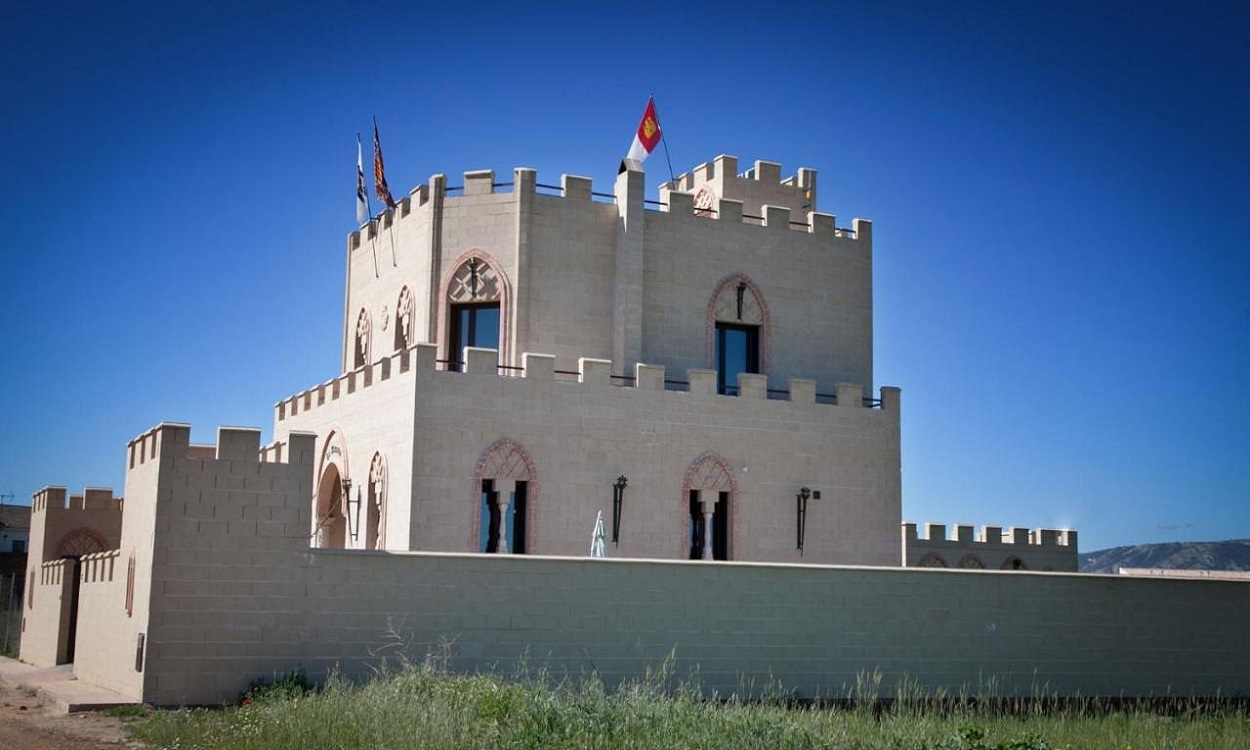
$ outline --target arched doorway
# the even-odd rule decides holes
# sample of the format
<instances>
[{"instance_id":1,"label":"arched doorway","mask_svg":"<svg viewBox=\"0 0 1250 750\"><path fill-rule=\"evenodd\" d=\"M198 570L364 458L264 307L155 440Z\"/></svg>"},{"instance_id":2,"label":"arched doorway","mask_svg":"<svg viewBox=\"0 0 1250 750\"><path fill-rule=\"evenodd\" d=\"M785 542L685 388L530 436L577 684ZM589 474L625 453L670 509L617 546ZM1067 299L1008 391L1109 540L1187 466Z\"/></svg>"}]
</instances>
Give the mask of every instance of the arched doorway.
<instances>
[{"instance_id":1,"label":"arched doorway","mask_svg":"<svg viewBox=\"0 0 1250 750\"><path fill-rule=\"evenodd\" d=\"M323 548L340 549L346 548L347 532L347 524L343 509L343 492L342 481L337 464L330 463L324 470L318 484L317 501L317 520L314 534L315 546Z\"/></svg>"}]
</instances>

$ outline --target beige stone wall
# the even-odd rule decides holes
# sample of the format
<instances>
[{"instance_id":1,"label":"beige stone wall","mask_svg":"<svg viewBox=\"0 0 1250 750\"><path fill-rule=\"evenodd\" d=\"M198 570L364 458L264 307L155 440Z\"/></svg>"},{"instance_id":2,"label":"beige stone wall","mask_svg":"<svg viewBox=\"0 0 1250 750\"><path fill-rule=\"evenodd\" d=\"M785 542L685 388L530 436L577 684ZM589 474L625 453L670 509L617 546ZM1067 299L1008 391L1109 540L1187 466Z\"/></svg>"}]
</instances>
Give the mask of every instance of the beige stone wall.
<instances>
[{"instance_id":1,"label":"beige stone wall","mask_svg":"<svg viewBox=\"0 0 1250 750\"><path fill-rule=\"evenodd\" d=\"M281 441L291 429L317 433L317 487L330 461L326 446L336 445L338 469L359 487L376 452L385 457L388 473L385 516L385 548L472 552L478 550L479 490L475 469L493 444L512 440L532 461L537 475L531 484L529 552L547 554L579 554L586 548L597 511L611 512L611 482L624 473L629 480L619 553L637 557L678 558L688 556L689 506L683 483L698 459L708 453L724 463L733 486L731 558L748 560L898 565L897 520L901 511L897 390L883 409L862 408L858 388L846 389L841 406L815 402L812 382L797 381L793 400L766 399L761 378L744 397L715 396L713 374L696 371L691 392L663 391L664 370L644 367L650 381L625 388L609 383L606 364L587 363L581 384L555 378L551 358L535 355L529 377L500 376L493 370L494 354L484 350L480 366L471 374L435 370L436 347L422 344L413 351L281 401L275 410L275 436ZM797 550L795 495L802 485L822 491L822 500L809 502L804 555ZM346 546L365 548L362 538Z\"/></svg>"},{"instance_id":2,"label":"beige stone wall","mask_svg":"<svg viewBox=\"0 0 1250 750\"><path fill-rule=\"evenodd\" d=\"M645 368L648 379L636 387L618 387L606 381L578 383L554 380L548 372L524 378L500 377L491 372L447 373L422 365L425 347L419 345L416 370L416 431L414 459L412 550L476 551L479 495L474 470L492 445L504 438L519 447L530 460L536 475L530 485L530 553L577 556L587 549L597 510L611 515L611 482L623 474L629 479L618 555L676 559L688 556L689 504L683 481L702 456L711 455L724 464L731 486L731 558L741 560L898 565L897 526L901 500L898 457L898 400L883 409L864 409L856 397L846 406L823 405L810 400L767 400L762 390L738 398L714 395L711 375L704 373L703 392L662 391L663 369ZM822 499L809 502L804 555L797 550L795 495L803 485L822 491Z\"/></svg>"},{"instance_id":3,"label":"beige stone wall","mask_svg":"<svg viewBox=\"0 0 1250 750\"><path fill-rule=\"evenodd\" d=\"M833 215L813 214L815 172L808 169L782 181L779 165L757 161L755 177L717 182L730 202L712 217L695 217L689 193L667 193L665 211L642 210L643 176L618 182L616 199L593 198L590 180L564 174L558 190L538 186L535 170L516 169L510 184L496 183L493 171L466 172L456 191L438 174L390 211L349 237L343 371L354 369L356 333L363 309L370 323L369 362L394 352L395 310L403 287L411 289L416 313L410 343L440 342L439 359L448 359L446 294L451 273L471 254L491 262L503 282L501 362L518 368L525 350L556 355L556 369L570 370L581 357L612 359L627 373L638 360L678 371L711 366L708 308L717 282L739 274L756 284L769 309L766 368L773 388L784 389L788 377L814 377L821 392L832 392L836 382L856 383L868 393L872 388L871 224L857 221L855 233L835 231ZM743 211L762 219L743 219Z\"/></svg>"},{"instance_id":4,"label":"beige stone wall","mask_svg":"<svg viewBox=\"0 0 1250 750\"><path fill-rule=\"evenodd\" d=\"M563 179L564 197L540 194L534 197L526 226L527 253L518 277L518 327L522 351L550 353L556 357L556 370L576 371L579 357L611 359L613 342L613 284L617 211L613 205L591 201L591 181L566 175Z\"/></svg>"},{"instance_id":5,"label":"beige stone wall","mask_svg":"<svg viewBox=\"0 0 1250 750\"><path fill-rule=\"evenodd\" d=\"M69 658L71 609L76 571L74 561L57 559L62 555L94 550L107 550L118 546L122 522L121 499L113 497L112 489L88 488L82 494L68 497L64 487L44 487L32 497L29 563L27 567L27 587L33 586L33 600L29 592L24 602L23 634L20 659L41 666L50 666L64 662Z\"/></svg>"},{"instance_id":6,"label":"beige stone wall","mask_svg":"<svg viewBox=\"0 0 1250 750\"><path fill-rule=\"evenodd\" d=\"M236 558L227 568L240 591L264 575L267 607L220 588L178 601L182 637L158 648L162 675L144 695L157 704L232 701L250 680L301 667L318 676L334 668L353 676L368 677L397 634L413 659L450 645L451 666L458 671L510 670L520 657L559 674L599 673L609 684L642 674L674 653L678 675L697 674L704 688L724 695L774 684L799 696L842 695L859 673L881 670L887 696L905 675L923 687L1029 695L1038 689L1061 695L1223 695L1250 690L1250 644L1242 624L1250 612L1250 586L1233 582L1134 580L1079 575L553 558L513 556L319 551L304 554L267 547Z\"/></svg>"},{"instance_id":7,"label":"beige stone wall","mask_svg":"<svg viewBox=\"0 0 1250 750\"><path fill-rule=\"evenodd\" d=\"M675 182L665 183L660 186L661 201L667 202L672 192L686 192L697 196L701 189L706 187L712 191L712 198L742 203L743 213L749 217L764 217L766 205L788 207L797 215L815 210L817 194L816 189L816 170L801 167L794 175L783 178L780 164L758 159L748 167L740 168L737 156L721 155L711 161L700 165L690 172L678 176ZM759 222L748 217L749 222Z\"/></svg>"},{"instance_id":8,"label":"beige stone wall","mask_svg":"<svg viewBox=\"0 0 1250 750\"><path fill-rule=\"evenodd\" d=\"M872 387L872 305L870 232L861 240L812 234L790 228L788 214L769 226L755 226L736 221L701 218L675 208L669 212L647 212L646 269L642 305L644 339L642 361L678 370L713 367L708 307L719 281L740 274L756 286L768 309L762 366L771 388L784 389L790 377L815 378L819 392L831 394L838 382L857 384L869 394Z\"/></svg>"},{"instance_id":9,"label":"beige stone wall","mask_svg":"<svg viewBox=\"0 0 1250 750\"><path fill-rule=\"evenodd\" d=\"M356 488L366 490L375 454L381 456L387 470L382 510L384 549L409 549L413 543L410 532L413 509L413 449L416 426L414 353L407 350L379 361L361 371L354 371L283 401L275 407L274 438L286 442L291 432L316 433L316 465L309 477L317 491L329 465L334 464L340 476L352 479ZM347 540L348 546L363 549L368 545L363 531L356 540ZM320 499L310 496L307 501L311 510ZM427 347L432 359L426 366L433 371L433 348ZM368 509L362 509L361 516L363 527Z\"/></svg>"},{"instance_id":10,"label":"beige stone wall","mask_svg":"<svg viewBox=\"0 0 1250 750\"><path fill-rule=\"evenodd\" d=\"M315 440L311 435L293 435L290 444L261 452L286 455L288 464L257 461L258 432L222 429L214 458L187 447L185 426L163 425L136 442L156 471L142 482L129 472L127 512L151 523L152 557L145 562L151 592L146 630L147 644L141 698L163 704L232 701L251 680L301 667L318 676L335 667L352 676L367 677L396 633L414 658L448 643L455 670L509 669L521 656L562 675L596 671L610 683L638 675L674 652L679 675L697 672L704 688L725 694L773 683L800 696L840 694L861 672L881 669L887 694L905 675L927 689L985 691L991 679L1000 693L1029 695L1037 687L1062 695L1227 695L1250 691L1250 636L1243 624L1250 615L1250 586L1236 581L1194 581L1044 573L461 554L309 550L307 534ZM125 535L108 583L108 554L97 557L84 602L96 632L117 629L121 587L115 585L128 542ZM80 678L115 688L133 678L134 634L125 632L115 648L89 640L91 653L111 657L75 665Z\"/></svg>"},{"instance_id":11,"label":"beige stone wall","mask_svg":"<svg viewBox=\"0 0 1250 750\"><path fill-rule=\"evenodd\" d=\"M74 670L79 680L110 688L131 700L142 700L142 674L135 669L138 634L142 629L134 618L135 600L127 597L129 575L133 549L124 558L120 549L85 557L81 563L77 637ZM146 607L140 607L140 615L144 614ZM140 573L136 564L135 575Z\"/></svg>"},{"instance_id":12,"label":"beige stone wall","mask_svg":"<svg viewBox=\"0 0 1250 750\"><path fill-rule=\"evenodd\" d=\"M1012 528L984 526L977 532L971 525L956 525L949 535L944 524L928 523L924 525L924 535L919 534L915 523L904 523L902 527L902 541L904 565L914 567L981 568L990 569L1074 572L1079 571L1077 531L1071 530Z\"/></svg>"},{"instance_id":13,"label":"beige stone wall","mask_svg":"<svg viewBox=\"0 0 1250 750\"><path fill-rule=\"evenodd\" d=\"M67 662L70 633L70 606L74 581L74 562L69 560L57 560L40 564L32 562L28 567L27 590L23 605L22 633L19 656L22 661L43 668Z\"/></svg>"},{"instance_id":14,"label":"beige stone wall","mask_svg":"<svg viewBox=\"0 0 1250 750\"><path fill-rule=\"evenodd\" d=\"M49 561L84 547L99 547L88 551L101 551L115 548L119 541L122 521L121 498L115 498L110 488L86 488L83 494L67 497L64 487L44 487L32 498L30 559L36 561Z\"/></svg>"}]
</instances>

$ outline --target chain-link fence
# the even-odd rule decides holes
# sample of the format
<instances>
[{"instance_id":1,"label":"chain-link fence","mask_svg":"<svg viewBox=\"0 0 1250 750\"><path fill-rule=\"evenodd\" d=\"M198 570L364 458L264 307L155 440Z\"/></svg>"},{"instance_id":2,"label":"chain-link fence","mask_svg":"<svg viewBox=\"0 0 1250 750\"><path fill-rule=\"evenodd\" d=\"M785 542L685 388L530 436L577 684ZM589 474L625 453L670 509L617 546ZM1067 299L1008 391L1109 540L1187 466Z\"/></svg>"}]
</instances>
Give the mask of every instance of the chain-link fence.
<instances>
[{"instance_id":1,"label":"chain-link fence","mask_svg":"<svg viewBox=\"0 0 1250 750\"><path fill-rule=\"evenodd\" d=\"M19 651L22 621L22 607L24 592L24 577L21 571L0 573L0 645L0 655L16 657Z\"/></svg>"}]
</instances>

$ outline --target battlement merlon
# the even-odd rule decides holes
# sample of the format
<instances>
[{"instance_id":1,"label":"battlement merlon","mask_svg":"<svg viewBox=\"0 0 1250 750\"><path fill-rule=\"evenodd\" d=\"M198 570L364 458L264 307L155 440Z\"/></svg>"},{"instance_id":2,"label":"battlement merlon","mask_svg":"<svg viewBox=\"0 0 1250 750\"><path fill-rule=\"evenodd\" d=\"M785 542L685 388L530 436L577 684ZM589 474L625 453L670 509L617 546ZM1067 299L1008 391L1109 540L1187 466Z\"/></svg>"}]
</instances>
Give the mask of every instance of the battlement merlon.
<instances>
[{"instance_id":1,"label":"battlement merlon","mask_svg":"<svg viewBox=\"0 0 1250 750\"><path fill-rule=\"evenodd\" d=\"M661 200L666 202L665 195L676 192L696 193L706 186L718 198L742 201L745 214L763 216L762 206L768 204L784 206L799 214L814 211L817 204L817 171L803 166L792 176L781 178L781 164L757 159L753 166L739 174L738 157L721 154L713 160L660 185Z\"/></svg>"},{"instance_id":2,"label":"battlement merlon","mask_svg":"<svg viewBox=\"0 0 1250 750\"><path fill-rule=\"evenodd\" d=\"M128 470L133 470L151 461L183 459L191 458L207 460L264 463L283 463L311 468L315 462L315 434L292 431L287 442L276 442L261 448L259 428L239 427L220 427L214 453L209 457L205 446L190 444L190 424L163 422L131 440L128 445Z\"/></svg>"},{"instance_id":3,"label":"battlement merlon","mask_svg":"<svg viewBox=\"0 0 1250 750\"><path fill-rule=\"evenodd\" d=\"M971 525L953 525L953 536L948 535L947 525L938 523L924 523L924 536L919 535L917 523L903 523L904 541L923 541L931 543L948 542L953 545L1060 547L1077 548L1078 535L1077 530L1015 527L983 526L977 534Z\"/></svg>"},{"instance_id":4,"label":"battlement merlon","mask_svg":"<svg viewBox=\"0 0 1250 750\"><path fill-rule=\"evenodd\" d=\"M114 496L112 488L84 488L84 493L67 496L66 488L62 486L45 486L32 496L32 513L52 511L117 510L121 508L122 498Z\"/></svg>"},{"instance_id":5,"label":"battlement merlon","mask_svg":"<svg viewBox=\"0 0 1250 750\"><path fill-rule=\"evenodd\" d=\"M274 405L275 426L293 417L404 376L409 379L436 372L453 376L490 376L516 379L517 375L500 372L498 350L473 347L464 348L464 373L440 371L437 344L419 343L281 400ZM739 396L733 398L781 401L844 408L867 408L897 415L901 408L901 389L893 386L880 386L878 400L866 398L859 384L835 383L832 394L817 393L816 380L796 377L788 380L784 399L768 388L768 375L738 373ZM579 358L577 373L556 371L554 355L524 351L519 379L541 381L572 380L577 383L649 390L669 390L666 367L637 363L632 371L632 385L622 385L612 380L613 362L605 359ZM691 369L686 372L686 390L695 395L717 396L717 379L715 369ZM262 455L282 455L269 453L273 447L262 449Z\"/></svg>"},{"instance_id":6,"label":"battlement merlon","mask_svg":"<svg viewBox=\"0 0 1250 750\"><path fill-rule=\"evenodd\" d=\"M736 174L738 159L722 155L659 187L663 210L691 213L706 218L783 227L819 234L833 234L850 239L870 239L871 222L856 218L851 228L836 228L836 215L817 213L816 170L801 167L796 174L782 179L779 164L761 160L741 175ZM464 172L462 185L449 186L446 175L436 174L398 201L395 209L385 211L363 224L347 237L348 253L369 247L386 231L422 212L439 211L446 205L496 200L510 194L505 200L516 200L519 195L534 195L567 200L589 206L594 202L620 202L619 189L616 194L594 192L590 178L563 174L559 186L538 183L536 169L525 167L514 168L513 182L497 182L494 170L473 170ZM708 185L717 200L709 205L686 205L699 198L696 191ZM627 168L623 172L642 172L640 164L626 160ZM640 180L629 189L641 193L646 187ZM771 223L763 221L770 215L769 206L773 215ZM682 200L683 193L692 196Z\"/></svg>"}]
</instances>

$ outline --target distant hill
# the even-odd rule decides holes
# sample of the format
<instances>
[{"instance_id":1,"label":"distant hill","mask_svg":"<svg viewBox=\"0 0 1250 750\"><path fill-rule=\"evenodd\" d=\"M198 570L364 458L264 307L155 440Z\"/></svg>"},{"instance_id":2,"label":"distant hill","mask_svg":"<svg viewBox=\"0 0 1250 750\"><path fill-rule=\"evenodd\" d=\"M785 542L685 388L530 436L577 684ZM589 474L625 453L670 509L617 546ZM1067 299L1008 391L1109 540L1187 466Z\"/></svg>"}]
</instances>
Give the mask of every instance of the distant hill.
<instances>
[{"instance_id":1,"label":"distant hill","mask_svg":"<svg viewBox=\"0 0 1250 750\"><path fill-rule=\"evenodd\" d=\"M1133 568L1161 568L1172 569L1250 571L1250 538L1217 542L1187 542L1152 544L1118 547L1079 554L1079 570L1086 573L1116 573L1120 567Z\"/></svg>"}]
</instances>

